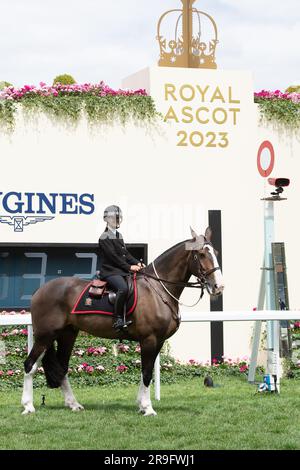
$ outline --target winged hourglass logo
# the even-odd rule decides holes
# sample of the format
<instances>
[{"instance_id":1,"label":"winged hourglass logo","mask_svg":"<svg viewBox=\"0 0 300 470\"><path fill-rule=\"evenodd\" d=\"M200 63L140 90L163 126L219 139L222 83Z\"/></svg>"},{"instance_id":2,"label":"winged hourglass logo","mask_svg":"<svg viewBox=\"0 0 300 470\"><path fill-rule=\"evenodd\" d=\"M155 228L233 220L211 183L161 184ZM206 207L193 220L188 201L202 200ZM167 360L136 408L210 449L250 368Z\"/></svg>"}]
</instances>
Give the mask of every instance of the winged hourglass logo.
<instances>
[{"instance_id":1,"label":"winged hourglass logo","mask_svg":"<svg viewBox=\"0 0 300 470\"><path fill-rule=\"evenodd\" d=\"M24 231L24 227L31 224L35 224L39 222L43 222L55 218L52 216L26 216L28 217L22 216L0 216L0 223L8 224L14 227L14 232L22 232Z\"/></svg>"}]
</instances>

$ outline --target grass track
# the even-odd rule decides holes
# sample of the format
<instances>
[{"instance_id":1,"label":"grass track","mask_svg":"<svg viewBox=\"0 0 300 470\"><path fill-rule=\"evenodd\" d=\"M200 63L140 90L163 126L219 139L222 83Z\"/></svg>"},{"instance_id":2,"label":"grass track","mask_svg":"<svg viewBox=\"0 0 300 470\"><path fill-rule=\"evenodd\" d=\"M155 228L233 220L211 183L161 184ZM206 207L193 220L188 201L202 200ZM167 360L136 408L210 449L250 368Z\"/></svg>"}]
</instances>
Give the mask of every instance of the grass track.
<instances>
[{"instance_id":1,"label":"grass track","mask_svg":"<svg viewBox=\"0 0 300 470\"><path fill-rule=\"evenodd\" d=\"M300 381L282 381L281 395L265 394L255 394L256 388L247 384L246 379L221 377L214 380L220 387L208 389L203 386L203 379L195 379L171 385L163 385L161 391L161 402L156 402L153 398L153 406L159 415L155 417L144 417L138 414L135 402L137 391L137 386L93 387L75 390L75 397L86 407L84 412L74 413L64 408L60 391L56 390L40 389L35 390L35 398L36 414L22 416L20 403L21 391L0 392L0 449L52 449L155 450L280 449L288 450L300 449ZM40 406L42 393L46 395L46 407Z\"/></svg>"}]
</instances>

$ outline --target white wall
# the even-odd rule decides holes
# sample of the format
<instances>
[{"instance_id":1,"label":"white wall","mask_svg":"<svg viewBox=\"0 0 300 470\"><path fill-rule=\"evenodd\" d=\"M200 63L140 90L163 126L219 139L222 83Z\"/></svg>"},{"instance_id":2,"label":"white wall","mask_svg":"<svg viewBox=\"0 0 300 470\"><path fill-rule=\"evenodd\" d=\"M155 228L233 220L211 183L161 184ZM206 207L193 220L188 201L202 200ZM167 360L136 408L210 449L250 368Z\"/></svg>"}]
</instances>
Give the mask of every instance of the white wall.
<instances>
[{"instance_id":1,"label":"white wall","mask_svg":"<svg viewBox=\"0 0 300 470\"><path fill-rule=\"evenodd\" d=\"M285 241L289 281L290 307L300 309L300 292L298 288L298 252L299 226L297 222L300 182L299 141L280 135L270 128L258 124L258 109L253 103L252 78L250 72L163 68L153 67L125 80L123 85L132 88L146 87L155 100L158 110L165 116L171 105L178 116L184 106L205 107L209 110L201 114L203 121L218 107L225 109L232 119L222 124L211 121L207 124L174 122L173 118L151 129L131 124L124 129L118 126L98 128L91 132L84 117L75 131L62 125L56 125L43 115L39 116L34 123L29 122L20 111L15 133L10 137L0 134L0 151L2 166L0 192L5 193L9 191L91 193L95 195L95 212L92 216L74 215L57 215L55 219L28 227L21 233L15 233L10 225L0 224L0 242L66 242L71 243L96 242L103 228L102 215L104 207L113 203L121 206L124 213L122 232L127 243L149 243L149 262L173 244L190 237L189 224L202 234L207 226L207 210L222 210L223 273L225 278L224 310L251 310L256 306L263 253L263 203L260 199L268 189L256 168L256 156L260 143L266 139L272 140L275 150L274 176L291 177L291 185L286 192L289 200L276 205L276 241ZM210 357L210 333L208 324L183 324L171 341L172 352L179 358L205 360ZM233 357L249 354L252 323L226 323L224 327L225 355ZM228 132L228 147L208 147L178 146L178 131L208 133ZM203 101L200 95L187 102L178 95L175 102L170 94L165 100L165 83L174 85L177 92L185 84L185 99L194 86L209 87ZM198 293L190 290L183 293L182 300L188 303L194 303ZM209 300L206 295L195 310L209 310ZM239 108L235 124L229 110L232 106ZM231 100L241 103L229 103L228 89L231 87ZM214 95L217 86L225 102L218 93ZM0 215L4 215L1 206Z\"/></svg>"}]
</instances>

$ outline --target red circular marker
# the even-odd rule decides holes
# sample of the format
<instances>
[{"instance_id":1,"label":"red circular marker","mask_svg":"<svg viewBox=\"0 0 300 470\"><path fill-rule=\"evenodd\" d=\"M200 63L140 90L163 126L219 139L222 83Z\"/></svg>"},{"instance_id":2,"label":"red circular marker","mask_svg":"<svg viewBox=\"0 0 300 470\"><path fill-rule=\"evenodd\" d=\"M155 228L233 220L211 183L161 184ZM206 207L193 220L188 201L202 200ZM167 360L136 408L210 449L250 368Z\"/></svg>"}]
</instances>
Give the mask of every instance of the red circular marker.
<instances>
[{"instance_id":1,"label":"red circular marker","mask_svg":"<svg viewBox=\"0 0 300 470\"><path fill-rule=\"evenodd\" d=\"M273 146L270 141L265 140L261 145L260 145L257 156L257 167L259 172L262 177L268 177L271 173L274 167L275 158L275 154ZM261 158L262 152L266 149L268 149L270 154L270 162L268 167L267 168L263 168L261 162Z\"/></svg>"}]
</instances>

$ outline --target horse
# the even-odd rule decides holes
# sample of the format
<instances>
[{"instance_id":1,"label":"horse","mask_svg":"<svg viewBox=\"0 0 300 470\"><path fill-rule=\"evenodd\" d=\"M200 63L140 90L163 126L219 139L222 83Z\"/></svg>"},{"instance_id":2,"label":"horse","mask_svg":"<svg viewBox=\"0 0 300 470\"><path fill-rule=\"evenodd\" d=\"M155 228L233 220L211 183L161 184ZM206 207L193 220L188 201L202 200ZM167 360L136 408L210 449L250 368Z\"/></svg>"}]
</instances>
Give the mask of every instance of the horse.
<instances>
[{"instance_id":1,"label":"horse","mask_svg":"<svg viewBox=\"0 0 300 470\"><path fill-rule=\"evenodd\" d=\"M34 336L34 345L24 363L24 383L21 403L24 408L23 414L34 413L33 394L33 377L41 361L43 366L47 383L50 388L61 388L66 406L73 411L79 411L85 409L75 398L67 376L69 361L79 330L84 331L97 337L122 340L124 339L139 342L141 351L141 380L137 400L139 411L145 416L156 415L151 403L150 388L155 360L165 341L178 330L180 323L179 306L181 293L185 287L201 287L201 298L205 288L211 297L215 297L222 294L224 287L222 274L217 259L217 254L211 243L211 230L208 226L204 235L199 235L191 228L192 239L186 240L171 247L138 273L137 280L138 300L134 311L131 316L132 323L125 331L117 332L112 328L113 317L105 315L70 315L72 307L83 289L90 281L84 280L74 277L63 277L51 280L40 287L34 294L31 301L31 311ZM192 274L197 277L197 282L188 282Z\"/></svg>"}]
</instances>

